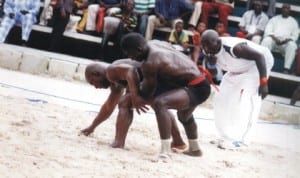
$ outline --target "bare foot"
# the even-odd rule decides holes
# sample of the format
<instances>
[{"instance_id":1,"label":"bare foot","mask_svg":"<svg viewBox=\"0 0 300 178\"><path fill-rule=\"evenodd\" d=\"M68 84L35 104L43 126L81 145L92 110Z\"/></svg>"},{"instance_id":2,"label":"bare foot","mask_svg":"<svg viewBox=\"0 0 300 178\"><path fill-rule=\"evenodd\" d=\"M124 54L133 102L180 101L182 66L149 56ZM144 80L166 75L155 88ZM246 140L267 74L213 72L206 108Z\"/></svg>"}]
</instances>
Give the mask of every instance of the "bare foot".
<instances>
[{"instance_id":1,"label":"bare foot","mask_svg":"<svg viewBox=\"0 0 300 178\"><path fill-rule=\"evenodd\" d=\"M111 145L112 148L124 148L124 144L121 144L116 141L114 141Z\"/></svg>"},{"instance_id":2,"label":"bare foot","mask_svg":"<svg viewBox=\"0 0 300 178\"><path fill-rule=\"evenodd\" d=\"M188 151L182 152L185 154L191 156L197 157L201 157L202 155L202 151L201 150L198 150L194 151Z\"/></svg>"}]
</instances>

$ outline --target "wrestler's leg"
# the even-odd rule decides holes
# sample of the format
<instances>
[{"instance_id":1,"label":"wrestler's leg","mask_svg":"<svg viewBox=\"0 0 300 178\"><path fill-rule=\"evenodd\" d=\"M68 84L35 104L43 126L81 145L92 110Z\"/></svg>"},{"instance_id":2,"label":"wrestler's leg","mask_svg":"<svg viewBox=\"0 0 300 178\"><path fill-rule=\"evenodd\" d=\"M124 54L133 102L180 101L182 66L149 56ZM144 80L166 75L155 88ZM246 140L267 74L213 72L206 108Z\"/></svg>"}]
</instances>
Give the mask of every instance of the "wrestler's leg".
<instances>
[{"instance_id":1,"label":"wrestler's leg","mask_svg":"<svg viewBox=\"0 0 300 178\"><path fill-rule=\"evenodd\" d=\"M120 100L119 105L118 103L119 110L117 118L116 126L116 130L115 139L111 146L114 148L124 148L126 136L127 136L128 130L132 122L133 118L133 112L131 103L130 94L125 94Z\"/></svg>"},{"instance_id":2,"label":"wrestler's leg","mask_svg":"<svg viewBox=\"0 0 300 178\"><path fill-rule=\"evenodd\" d=\"M161 152L163 153L165 152L169 152L168 148L171 146L166 144L171 144L170 140L172 123L172 116L168 111L168 109L173 109L180 110L185 109L189 107L190 100L188 95L184 89L176 89L164 93L155 98L152 104L152 108L154 109L156 116L161 139L162 141L162 148Z\"/></svg>"},{"instance_id":3,"label":"wrestler's leg","mask_svg":"<svg viewBox=\"0 0 300 178\"><path fill-rule=\"evenodd\" d=\"M202 152L199 146L198 141L198 136L197 125L193 116L193 114L192 114L196 106L192 106L187 109L178 111L177 114L179 119L183 125L186 133L189 140L189 150L185 152L184 153L191 156L201 156L202 154Z\"/></svg>"},{"instance_id":4,"label":"wrestler's leg","mask_svg":"<svg viewBox=\"0 0 300 178\"><path fill-rule=\"evenodd\" d=\"M172 114L171 121L172 125L171 126L171 132L172 140L171 147L175 149L177 151L185 150L186 146L187 147L182 138L174 116Z\"/></svg>"}]
</instances>

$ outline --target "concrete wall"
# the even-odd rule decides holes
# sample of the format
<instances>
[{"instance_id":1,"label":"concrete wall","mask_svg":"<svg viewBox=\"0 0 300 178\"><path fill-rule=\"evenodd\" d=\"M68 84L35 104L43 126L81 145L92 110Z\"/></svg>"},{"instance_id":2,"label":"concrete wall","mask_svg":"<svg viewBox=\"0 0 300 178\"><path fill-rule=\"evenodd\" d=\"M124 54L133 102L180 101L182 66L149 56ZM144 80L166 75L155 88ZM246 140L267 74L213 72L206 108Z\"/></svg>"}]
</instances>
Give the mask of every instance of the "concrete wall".
<instances>
[{"instance_id":1,"label":"concrete wall","mask_svg":"<svg viewBox=\"0 0 300 178\"><path fill-rule=\"evenodd\" d=\"M55 77L61 77L65 79L72 80L76 80L85 81L84 72L87 65L95 61L90 60L82 58L75 57L28 48L17 46L4 44L0 44L0 67L1 67L13 70L17 70L28 73L37 74L46 74ZM263 104L260 115L260 118L271 121L278 120L283 120L294 123L300 123L300 104L299 100L296 104L296 107L290 106L288 104L290 99L273 96L268 96L263 102ZM213 100L215 93L212 87L212 94L206 102L201 105L207 108L213 108Z\"/></svg>"}]
</instances>

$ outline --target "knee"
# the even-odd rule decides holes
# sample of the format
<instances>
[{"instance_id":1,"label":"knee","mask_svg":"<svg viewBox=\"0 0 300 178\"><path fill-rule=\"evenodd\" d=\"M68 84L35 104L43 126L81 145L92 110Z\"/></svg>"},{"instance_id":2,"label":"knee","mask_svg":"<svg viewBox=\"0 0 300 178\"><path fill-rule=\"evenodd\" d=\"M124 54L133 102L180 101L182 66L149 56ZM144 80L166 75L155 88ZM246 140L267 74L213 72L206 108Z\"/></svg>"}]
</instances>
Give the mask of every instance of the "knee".
<instances>
[{"instance_id":1,"label":"knee","mask_svg":"<svg viewBox=\"0 0 300 178\"><path fill-rule=\"evenodd\" d=\"M297 44L293 41L289 41L287 45L288 45L288 49L289 47L290 49L295 51L296 53L297 48Z\"/></svg>"},{"instance_id":2,"label":"knee","mask_svg":"<svg viewBox=\"0 0 300 178\"><path fill-rule=\"evenodd\" d=\"M268 36L264 38L263 39L261 43L261 45L266 46L264 47L269 47L269 49L272 44L273 40L271 37Z\"/></svg>"},{"instance_id":3,"label":"knee","mask_svg":"<svg viewBox=\"0 0 300 178\"><path fill-rule=\"evenodd\" d=\"M131 108L131 99L129 95L125 95L125 96L121 98L118 104L118 107L119 109L124 108Z\"/></svg>"},{"instance_id":4,"label":"knee","mask_svg":"<svg viewBox=\"0 0 300 178\"><path fill-rule=\"evenodd\" d=\"M166 104L167 103L163 100L165 99L159 98L155 98L153 101L151 106L155 111L160 109L165 108Z\"/></svg>"},{"instance_id":5,"label":"knee","mask_svg":"<svg viewBox=\"0 0 300 178\"><path fill-rule=\"evenodd\" d=\"M195 3L195 6L194 11L201 11L202 7L202 4L204 4L200 1L199 1Z\"/></svg>"},{"instance_id":6,"label":"knee","mask_svg":"<svg viewBox=\"0 0 300 178\"><path fill-rule=\"evenodd\" d=\"M154 15L152 15L148 17L148 24L154 24L157 17Z\"/></svg>"}]
</instances>

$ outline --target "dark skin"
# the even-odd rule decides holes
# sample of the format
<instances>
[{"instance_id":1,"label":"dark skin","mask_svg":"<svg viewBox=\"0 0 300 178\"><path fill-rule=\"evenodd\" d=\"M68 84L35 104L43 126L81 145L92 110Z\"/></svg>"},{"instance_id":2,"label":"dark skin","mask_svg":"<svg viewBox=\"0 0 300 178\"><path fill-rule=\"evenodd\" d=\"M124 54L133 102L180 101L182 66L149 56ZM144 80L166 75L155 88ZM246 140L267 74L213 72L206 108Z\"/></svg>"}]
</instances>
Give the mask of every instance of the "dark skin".
<instances>
[{"instance_id":1,"label":"dark skin","mask_svg":"<svg viewBox=\"0 0 300 178\"><path fill-rule=\"evenodd\" d=\"M233 52L238 59L241 58L252 61L255 61L256 65L257 66L260 78L266 77L267 76L265 60L264 56L260 53L253 49L243 43L237 45L233 48ZM208 63L211 65L215 65L217 61L217 59L215 56L221 49L222 46L221 41L217 33L213 30L208 30L202 34L201 43L205 52L207 55ZM259 93L263 99L267 96L268 92L268 85L260 85L259 88ZM208 69L210 70L212 74L216 74L217 70Z\"/></svg>"},{"instance_id":2,"label":"dark skin","mask_svg":"<svg viewBox=\"0 0 300 178\"><path fill-rule=\"evenodd\" d=\"M115 139L111 146L114 148L124 148L126 136L133 119L133 113L130 93L127 92L124 94L125 89L128 87L134 89L139 79L137 74L136 69L140 64L134 61L125 59L116 61L109 66L105 66L100 64L92 64L87 67L86 72L86 79L89 83L97 88L101 88L106 89L110 88L110 95L104 103L102 107L94 120L90 126L80 131L86 136L91 134L97 126L110 117L113 111L119 103L119 112L117 118ZM181 147L185 145L179 131L174 118L173 119L172 125L173 147ZM148 109L145 105L141 110L144 112Z\"/></svg>"},{"instance_id":3,"label":"dark skin","mask_svg":"<svg viewBox=\"0 0 300 178\"><path fill-rule=\"evenodd\" d=\"M254 1L253 3L254 11L256 15L257 16L261 14L262 12L262 10L263 6L261 1ZM246 31L245 27L240 27L240 30L246 34L247 34L247 39L251 40L253 36L258 35L262 35L263 33L264 32L258 29L256 29L255 33L251 34L248 33L248 31Z\"/></svg>"},{"instance_id":4,"label":"dark skin","mask_svg":"<svg viewBox=\"0 0 300 178\"><path fill-rule=\"evenodd\" d=\"M283 4L282 8L281 9L281 13L283 18L288 18L290 14L290 5L288 4ZM283 45L289 42L290 41L292 41L292 39L286 38L288 39L281 40L274 35L270 35L270 37L274 40L277 45Z\"/></svg>"},{"instance_id":5,"label":"dark skin","mask_svg":"<svg viewBox=\"0 0 300 178\"><path fill-rule=\"evenodd\" d=\"M201 74L197 67L190 58L175 50L165 51L159 49L160 47L155 48L148 45L147 43L141 35L134 33L126 35L125 37L132 36L133 41L131 47L129 47L121 42L121 46L124 53L128 55L131 59L142 62L142 64L140 68L143 74L143 80L140 84L139 88L139 92L149 97L153 96L158 85L158 77L162 80L174 84L186 84ZM156 114L160 135L160 139L169 139L171 135L171 119L172 117L168 111L168 109L173 109L177 110L178 119L183 122L188 121L192 116L192 114L197 105L191 103L189 96L183 87L178 87L164 93L155 98L152 103L152 107ZM198 139L197 130L197 126L195 122L184 126L188 139ZM139 93L130 92L133 97L131 97L133 106L138 110L142 108L144 104ZM202 154L201 150L197 150L185 153L192 156L201 156ZM126 41L124 36L123 43Z\"/></svg>"}]
</instances>

